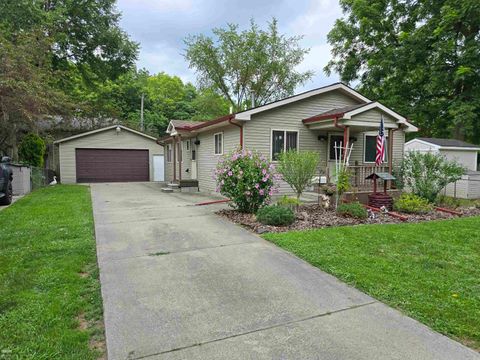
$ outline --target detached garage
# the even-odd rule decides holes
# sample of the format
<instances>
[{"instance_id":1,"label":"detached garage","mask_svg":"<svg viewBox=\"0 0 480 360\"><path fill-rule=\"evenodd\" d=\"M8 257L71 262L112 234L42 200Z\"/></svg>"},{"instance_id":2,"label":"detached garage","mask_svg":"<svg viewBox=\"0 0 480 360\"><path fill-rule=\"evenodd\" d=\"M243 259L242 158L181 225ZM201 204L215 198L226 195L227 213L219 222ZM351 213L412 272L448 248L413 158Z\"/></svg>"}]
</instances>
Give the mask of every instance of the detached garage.
<instances>
[{"instance_id":1,"label":"detached garage","mask_svg":"<svg viewBox=\"0 0 480 360\"><path fill-rule=\"evenodd\" d=\"M156 143L156 138L121 125L115 125L99 129L62 139L55 142L58 146L60 178L62 183L122 182L164 181L164 155L163 146Z\"/></svg>"}]
</instances>

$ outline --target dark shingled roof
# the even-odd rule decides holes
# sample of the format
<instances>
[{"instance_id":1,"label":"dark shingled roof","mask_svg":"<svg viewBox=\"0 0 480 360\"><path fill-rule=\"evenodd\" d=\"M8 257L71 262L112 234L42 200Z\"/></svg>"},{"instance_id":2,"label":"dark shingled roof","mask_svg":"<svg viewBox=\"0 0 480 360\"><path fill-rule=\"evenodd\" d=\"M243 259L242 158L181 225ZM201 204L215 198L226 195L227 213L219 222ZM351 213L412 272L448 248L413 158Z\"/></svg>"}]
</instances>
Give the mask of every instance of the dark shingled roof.
<instances>
[{"instance_id":1,"label":"dark shingled roof","mask_svg":"<svg viewBox=\"0 0 480 360\"><path fill-rule=\"evenodd\" d=\"M479 148L480 150L480 146L478 145L471 144L460 140L453 139L431 138L419 137L418 140L420 140L436 145L443 147L456 147L475 148Z\"/></svg>"},{"instance_id":2,"label":"dark shingled roof","mask_svg":"<svg viewBox=\"0 0 480 360\"><path fill-rule=\"evenodd\" d=\"M347 106L339 108L332 109L322 113L321 113L316 116L325 116L330 115L343 114L348 112L365 106L371 103L362 103L364 104L359 104Z\"/></svg>"},{"instance_id":3,"label":"dark shingled roof","mask_svg":"<svg viewBox=\"0 0 480 360\"><path fill-rule=\"evenodd\" d=\"M181 120L171 120L171 121L175 127L179 127L180 128L185 127L189 127L193 126L198 125L204 122L205 121L199 121Z\"/></svg>"}]
</instances>

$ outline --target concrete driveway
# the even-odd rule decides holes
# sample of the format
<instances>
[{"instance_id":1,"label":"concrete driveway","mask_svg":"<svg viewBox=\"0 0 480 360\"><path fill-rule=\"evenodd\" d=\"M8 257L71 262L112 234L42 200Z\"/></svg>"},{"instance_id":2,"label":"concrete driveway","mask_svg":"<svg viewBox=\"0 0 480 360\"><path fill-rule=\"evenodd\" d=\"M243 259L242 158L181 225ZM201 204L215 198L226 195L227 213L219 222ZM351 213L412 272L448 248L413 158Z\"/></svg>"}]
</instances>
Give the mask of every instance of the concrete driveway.
<instances>
[{"instance_id":1,"label":"concrete driveway","mask_svg":"<svg viewBox=\"0 0 480 360\"><path fill-rule=\"evenodd\" d=\"M439 334L330 276L243 229L213 215L222 205L199 207L192 204L209 199L199 194L161 194L159 185L151 183L92 184L95 225L109 359L363 359L433 359L480 359L477 353Z\"/></svg>"}]
</instances>

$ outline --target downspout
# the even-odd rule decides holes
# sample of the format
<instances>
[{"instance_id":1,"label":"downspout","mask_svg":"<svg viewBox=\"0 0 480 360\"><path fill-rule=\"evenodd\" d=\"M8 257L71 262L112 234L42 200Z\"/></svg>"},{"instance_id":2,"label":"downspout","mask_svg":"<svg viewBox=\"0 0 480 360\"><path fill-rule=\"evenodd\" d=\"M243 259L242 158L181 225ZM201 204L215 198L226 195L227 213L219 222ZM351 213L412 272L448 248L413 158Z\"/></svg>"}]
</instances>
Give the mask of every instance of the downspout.
<instances>
[{"instance_id":1,"label":"downspout","mask_svg":"<svg viewBox=\"0 0 480 360\"><path fill-rule=\"evenodd\" d=\"M233 123L232 121L234 117L233 116L228 120L229 124L234 125L238 127L239 127L240 131L240 148L243 149L243 125L237 124L238 123Z\"/></svg>"}]
</instances>

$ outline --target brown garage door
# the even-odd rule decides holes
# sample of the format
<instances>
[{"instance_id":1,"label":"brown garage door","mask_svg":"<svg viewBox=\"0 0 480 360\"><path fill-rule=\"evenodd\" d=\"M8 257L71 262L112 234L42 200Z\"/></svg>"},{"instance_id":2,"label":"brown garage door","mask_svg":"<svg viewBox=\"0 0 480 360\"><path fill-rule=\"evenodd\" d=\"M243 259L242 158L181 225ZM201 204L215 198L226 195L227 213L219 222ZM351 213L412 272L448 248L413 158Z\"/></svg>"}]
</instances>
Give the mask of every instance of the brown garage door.
<instances>
[{"instance_id":1,"label":"brown garage door","mask_svg":"<svg viewBox=\"0 0 480 360\"><path fill-rule=\"evenodd\" d=\"M112 149L76 149L76 174L77 182L119 182L142 181L149 181L149 159L148 150Z\"/></svg>"}]
</instances>

